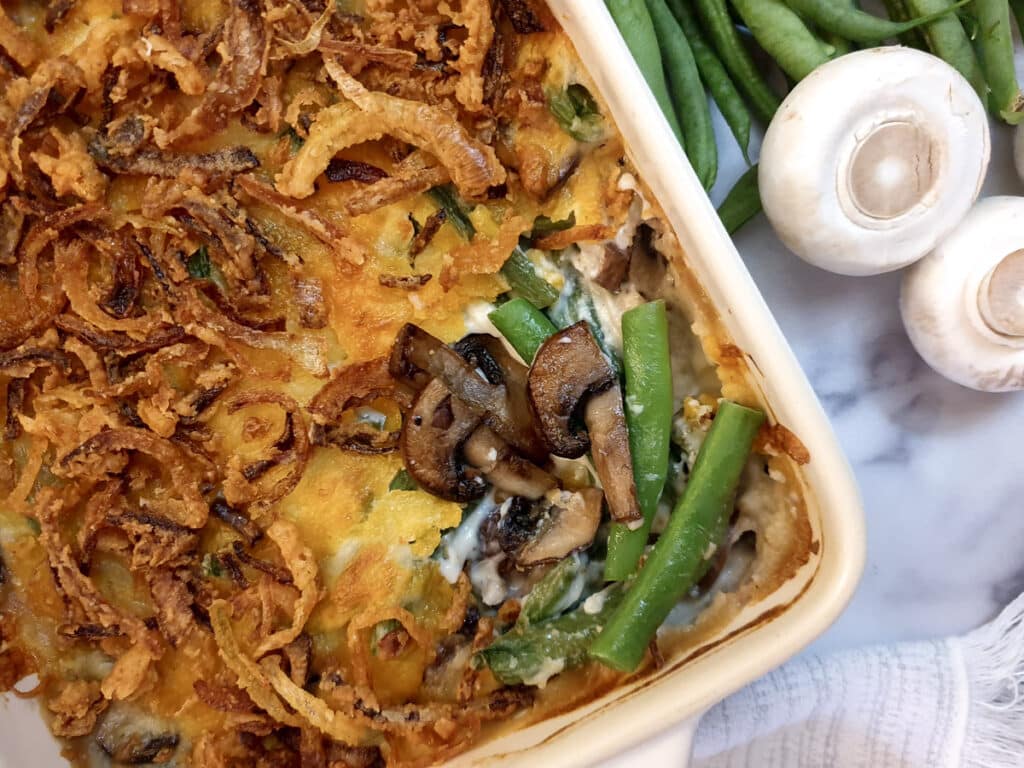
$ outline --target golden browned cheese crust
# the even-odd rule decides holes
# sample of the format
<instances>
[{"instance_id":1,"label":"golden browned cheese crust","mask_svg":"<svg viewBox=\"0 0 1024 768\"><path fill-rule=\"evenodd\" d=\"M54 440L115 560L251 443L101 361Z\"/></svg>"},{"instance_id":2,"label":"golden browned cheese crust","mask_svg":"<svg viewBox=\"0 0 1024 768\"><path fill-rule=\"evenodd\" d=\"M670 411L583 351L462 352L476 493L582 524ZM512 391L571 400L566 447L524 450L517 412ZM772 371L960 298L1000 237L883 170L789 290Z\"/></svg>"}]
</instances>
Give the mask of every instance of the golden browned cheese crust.
<instances>
[{"instance_id":1,"label":"golden browned cheese crust","mask_svg":"<svg viewBox=\"0 0 1024 768\"><path fill-rule=\"evenodd\" d=\"M548 102L576 82L594 91L566 36L537 0L14 0L0 8L0 409L0 693L35 672L42 711L72 762L335 766L427 765L461 752L500 729L570 709L623 683L622 676L592 665L554 678L544 690L505 686L469 661L519 609L513 600L481 619L466 574L447 582L431 558L444 532L460 524L461 505L392 484L403 463L395 449L410 394L390 375L386 360L399 329L413 322L448 343L466 334L465 311L509 290L501 267L541 216L574 224L533 238L528 255L541 271L551 266L543 252L614 239L639 203L626 150L597 93L598 118L582 132L557 117ZM777 426L763 434L759 452L788 483L749 483L732 536L755 532L758 557L741 590L717 596L695 624L661 639L667 663L675 663L725 626L741 606L771 593L806 562L814 544L792 463L808 459L797 437ZM719 378L708 392L756 404L742 352L729 345L654 202L646 200L642 215L669 267L658 292L671 302L681 344L690 344L692 321ZM438 204L437 188L461 201L466 223ZM620 261L598 278L614 286L627 274ZM380 418L368 426L360 408Z\"/></svg>"}]
</instances>

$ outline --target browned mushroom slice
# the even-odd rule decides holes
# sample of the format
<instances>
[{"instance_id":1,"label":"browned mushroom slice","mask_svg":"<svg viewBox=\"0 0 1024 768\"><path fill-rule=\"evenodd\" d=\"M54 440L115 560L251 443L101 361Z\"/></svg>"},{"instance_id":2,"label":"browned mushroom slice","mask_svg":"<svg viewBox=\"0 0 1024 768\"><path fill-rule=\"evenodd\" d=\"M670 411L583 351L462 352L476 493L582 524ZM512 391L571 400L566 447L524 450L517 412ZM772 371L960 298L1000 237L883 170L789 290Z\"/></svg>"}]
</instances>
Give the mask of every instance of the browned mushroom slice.
<instances>
[{"instance_id":1,"label":"browned mushroom slice","mask_svg":"<svg viewBox=\"0 0 1024 768\"><path fill-rule=\"evenodd\" d=\"M504 384L493 384L477 373L476 369L454 350L422 329L412 324L405 324L396 338L389 364L392 376L420 390L433 378L439 379L451 393L459 398L467 408L480 415L495 432L518 449L530 455L538 449L524 436L524 427L517 423L510 405L507 390Z\"/></svg>"},{"instance_id":2,"label":"browned mushroom slice","mask_svg":"<svg viewBox=\"0 0 1024 768\"><path fill-rule=\"evenodd\" d=\"M463 464L461 453L463 444L481 423L481 417L447 389L442 381L435 379L428 384L419 395L403 425L400 443L406 469L421 488L442 498L464 503L483 495L485 482L479 474Z\"/></svg>"},{"instance_id":3,"label":"browned mushroom slice","mask_svg":"<svg viewBox=\"0 0 1024 768\"><path fill-rule=\"evenodd\" d=\"M585 406L584 417L591 440L591 456L598 476L601 480L612 518L620 522L638 521L642 519L635 484L622 398L620 387L616 385L604 392L590 397Z\"/></svg>"},{"instance_id":4,"label":"browned mushroom slice","mask_svg":"<svg viewBox=\"0 0 1024 768\"><path fill-rule=\"evenodd\" d=\"M603 355L584 320L551 336L538 350L528 376L528 395L539 424L541 434L553 455L569 458L577 458L585 454L590 447L590 440L583 426L584 404L591 395L605 391L616 384L615 373Z\"/></svg>"},{"instance_id":5,"label":"browned mushroom slice","mask_svg":"<svg viewBox=\"0 0 1024 768\"><path fill-rule=\"evenodd\" d=\"M527 393L528 368L512 355L501 340L488 334L471 334L456 343L453 349L482 373L490 383L505 386L507 392L509 412L516 429L516 439L510 441L525 455L535 462L546 461L549 452L537 429Z\"/></svg>"},{"instance_id":6,"label":"browned mushroom slice","mask_svg":"<svg viewBox=\"0 0 1024 768\"><path fill-rule=\"evenodd\" d=\"M562 491L549 495L550 503L543 518L540 522L536 536L521 549L515 559L518 566L525 568L549 562L557 562L572 553L586 548L593 541L601 520L602 492L595 488L586 488L575 492Z\"/></svg>"},{"instance_id":7,"label":"browned mushroom slice","mask_svg":"<svg viewBox=\"0 0 1024 768\"><path fill-rule=\"evenodd\" d=\"M481 426L468 438L463 447L463 452L467 462L478 469L490 483L500 490L510 494L536 500L557 486L557 482L553 476L528 460L514 453L508 443L503 440L487 426Z\"/></svg>"},{"instance_id":8,"label":"browned mushroom slice","mask_svg":"<svg viewBox=\"0 0 1024 768\"><path fill-rule=\"evenodd\" d=\"M577 459L592 447L595 467L604 487L612 518L622 523L642 519L637 499L621 392L614 372L598 346L586 323L581 321L549 338L538 350L528 376L528 391L543 437L554 455Z\"/></svg>"}]
</instances>

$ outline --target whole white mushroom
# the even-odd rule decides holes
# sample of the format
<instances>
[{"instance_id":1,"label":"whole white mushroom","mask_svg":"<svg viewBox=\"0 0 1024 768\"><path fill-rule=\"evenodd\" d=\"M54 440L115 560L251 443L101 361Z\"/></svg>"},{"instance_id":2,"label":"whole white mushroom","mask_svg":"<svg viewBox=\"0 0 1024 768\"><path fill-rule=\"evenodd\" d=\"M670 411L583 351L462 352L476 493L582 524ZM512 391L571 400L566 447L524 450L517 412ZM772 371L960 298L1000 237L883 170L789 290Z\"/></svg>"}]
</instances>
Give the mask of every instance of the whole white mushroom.
<instances>
[{"instance_id":1,"label":"whole white mushroom","mask_svg":"<svg viewBox=\"0 0 1024 768\"><path fill-rule=\"evenodd\" d=\"M954 69L937 57L906 47L882 47L847 54L820 67L791 90L769 127L761 150L759 188L765 214L781 240L803 260L827 270L848 275L870 275L900 269L925 255L965 216L980 191L990 157L989 125L984 105L968 82Z\"/></svg>"},{"instance_id":2,"label":"whole white mushroom","mask_svg":"<svg viewBox=\"0 0 1024 768\"><path fill-rule=\"evenodd\" d=\"M978 390L996 392L1024 389L1024 197L994 197L981 200L950 235L932 252L908 270L903 278L900 303L903 321L911 341L924 360L939 373L960 384Z\"/></svg>"}]
</instances>

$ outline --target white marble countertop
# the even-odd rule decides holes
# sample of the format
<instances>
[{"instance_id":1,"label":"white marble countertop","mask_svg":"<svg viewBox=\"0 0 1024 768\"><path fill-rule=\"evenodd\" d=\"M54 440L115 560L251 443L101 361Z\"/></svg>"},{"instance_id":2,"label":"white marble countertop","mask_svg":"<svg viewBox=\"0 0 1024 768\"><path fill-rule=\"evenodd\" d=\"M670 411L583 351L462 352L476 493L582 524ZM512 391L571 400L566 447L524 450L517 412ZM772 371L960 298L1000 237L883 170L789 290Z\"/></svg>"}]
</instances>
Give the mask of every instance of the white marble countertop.
<instances>
[{"instance_id":1,"label":"white marble countertop","mask_svg":"<svg viewBox=\"0 0 1024 768\"><path fill-rule=\"evenodd\" d=\"M821 271L802 262L779 243L762 215L738 232L735 242L831 419L857 477L863 494L868 533L868 558L863 580L846 613L811 647L820 652L870 643L920 639L963 632L986 621L1024 588L1024 393L988 394L967 390L935 374L916 354L904 332L898 310L900 273L864 278L844 277ZM1024 185L1013 170L1011 129L993 125L992 166L982 195L1024 195ZM717 202L741 169L738 152L724 158L721 178L712 195Z\"/></svg>"}]
</instances>

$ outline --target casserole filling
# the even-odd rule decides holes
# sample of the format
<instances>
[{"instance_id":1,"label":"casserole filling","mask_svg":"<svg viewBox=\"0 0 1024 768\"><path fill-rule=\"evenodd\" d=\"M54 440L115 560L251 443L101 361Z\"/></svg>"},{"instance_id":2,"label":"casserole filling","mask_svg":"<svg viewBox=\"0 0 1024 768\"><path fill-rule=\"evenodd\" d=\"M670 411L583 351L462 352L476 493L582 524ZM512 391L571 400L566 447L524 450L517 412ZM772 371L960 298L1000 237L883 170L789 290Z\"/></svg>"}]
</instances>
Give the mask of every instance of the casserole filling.
<instances>
[{"instance_id":1,"label":"casserole filling","mask_svg":"<svg viewBox=\"0 0 1024 768\"><path fill-rule=\"evenodd\" d=\"M683 542L692 582L645 634L629 624L640 655L618 665L592 649L606 626L615 626L673 528L707 437L737 401L757 407L742 351L730 344L685 265L678 243L632 167L614 124L566 37L544 5L523 0L239 0L208 2L82 0L48 5L20 0L0 10L0 378L5 429L0 471L0 691L31 689L74 764L287 765L432 764L468 749L485 738L569 710L691 653L806 563L813 545L793 464L809 460L798 439L777 423L751 431L710 531ZM668 351L630 357L638 309L667 327ZM635 442L651 422L665 434L660 480L638 469L658 453ZM631 382L657 367L672 385L659 400Z\"/></svg>"}]
</instances>

